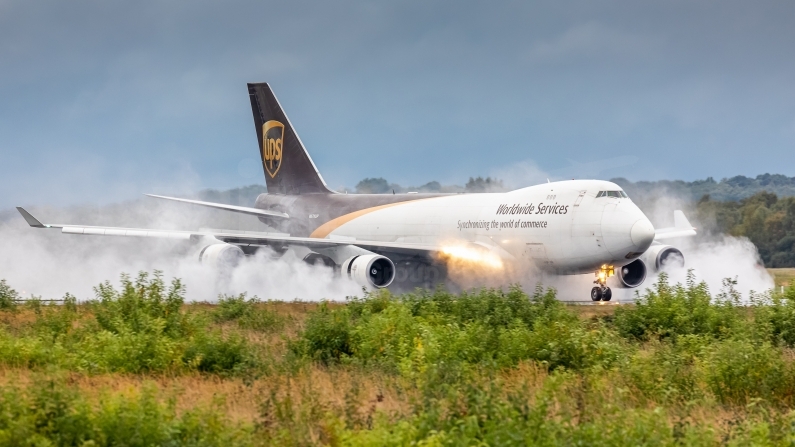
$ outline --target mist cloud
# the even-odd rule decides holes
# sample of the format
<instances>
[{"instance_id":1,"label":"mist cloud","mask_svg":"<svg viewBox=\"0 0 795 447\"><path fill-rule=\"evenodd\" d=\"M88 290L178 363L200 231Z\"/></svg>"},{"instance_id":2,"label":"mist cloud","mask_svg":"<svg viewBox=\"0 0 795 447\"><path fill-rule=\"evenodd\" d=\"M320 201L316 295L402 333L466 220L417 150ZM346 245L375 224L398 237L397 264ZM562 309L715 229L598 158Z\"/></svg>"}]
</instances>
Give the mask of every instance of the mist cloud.
<instances>
[{"instance_id":1,"label":"mist cloud","mask_svg":"<svg viewBox=\"0 0 795 447\"><path fill-rule=\"evenodd\" d=\"M61 234L58 230L37 229L29 227L19 215L7 214L0 225L0 276L25 297L34 295L49 299L59 298L68 292L83 300L94 298L93 287L107 279L116 284L122 272L135 276L140 271L162 271L166 278L181 278L187 287L187 299L193 301L215 301L219 293L230 294L247 293L263 299L286 300L343 300L348 296L362 295L361 287L334 274L332 269L321 266L312 266L287 254L279 259L266 249L246 259L229 275L224 275L209 266L198 264L198 253L203 245L159 239L72 235ZM104 225L120 225L143 228L193 229L209 225L219 228L238 229L257 228L256 219L240 220L240 216L194 209L190 210L152 201L139 201L104 207L93 211L87 208L39 210L34 215L69 223Z\"/></svg>"}]
</instances>

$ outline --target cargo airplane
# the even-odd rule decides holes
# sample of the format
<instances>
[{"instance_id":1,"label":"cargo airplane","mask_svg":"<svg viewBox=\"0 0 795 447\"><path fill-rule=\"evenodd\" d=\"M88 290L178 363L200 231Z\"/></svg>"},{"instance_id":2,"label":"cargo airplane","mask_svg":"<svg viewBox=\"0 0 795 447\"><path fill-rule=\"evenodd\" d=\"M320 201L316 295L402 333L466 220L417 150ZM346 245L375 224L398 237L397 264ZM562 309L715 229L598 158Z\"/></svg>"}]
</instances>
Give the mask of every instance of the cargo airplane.
<instances>
[{"instance_id":1,"label":"cargo airplane","mask_svg":"<svg viewBox=\"0 0 795 447\"><path fill-rule=\"evenodd\" d=\"M617 184L599 180L577 180L550 182L502 193L462 194L349 194L332 191L325 183L268 83L247 84L267 191L258 196L252 208L162 196L153 197L254 216L263 224L262 232L208 231L179 231L42 223L23 208L17 208L32 228L56 228L67 234L181 239L196 242L199 261L220 268L236 265L242 258L266 247L281 255L289 251L310 263L321 262L338 270L340 274L367 288L430 286L446 280L447 264L460 259L482 272L509 266L531 265L552 274L565 275L594 273L594 284L589 297L595 301L612 299L607 279L615 275L611 283L630 288L641 285L649 272L661 269L667 262L685 262L680 250L661 241L696 234L681 211L674 211L675 227L658 230Z\"/></svg>"}]
</instances>

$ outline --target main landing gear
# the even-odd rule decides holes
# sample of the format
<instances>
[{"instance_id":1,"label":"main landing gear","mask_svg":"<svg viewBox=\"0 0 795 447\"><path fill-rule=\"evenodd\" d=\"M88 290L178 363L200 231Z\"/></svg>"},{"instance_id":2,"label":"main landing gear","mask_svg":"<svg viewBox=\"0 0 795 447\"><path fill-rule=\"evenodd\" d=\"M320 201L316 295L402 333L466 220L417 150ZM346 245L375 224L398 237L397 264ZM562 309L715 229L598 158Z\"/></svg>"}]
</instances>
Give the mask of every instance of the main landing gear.
<instances>
[{"instance_id":1,"label":"main landing gear","mask_svg":"<svg viewBox=\"0 0 795 447\"><path fill-rule=\"evenodd\" d=\"M606 286L607 277L608 278L615 275L613 266L603 265L595 274L597 279L593 282L598 285L591 289L591 297L592 301L610 301L612 297L612 292L610 288Z\"/></svg>"}]
</instances>

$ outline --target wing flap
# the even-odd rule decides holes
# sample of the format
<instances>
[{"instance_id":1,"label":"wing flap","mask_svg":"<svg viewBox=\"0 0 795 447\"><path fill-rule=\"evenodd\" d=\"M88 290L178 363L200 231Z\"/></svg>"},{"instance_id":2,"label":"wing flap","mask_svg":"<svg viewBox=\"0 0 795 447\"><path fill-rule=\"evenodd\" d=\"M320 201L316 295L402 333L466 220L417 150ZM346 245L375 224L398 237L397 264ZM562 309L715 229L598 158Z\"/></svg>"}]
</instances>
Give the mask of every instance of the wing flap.
<instances>
[{"instance_id":1,"label":"wing flap","mask_svg":"<svg viewBox=\"0 0 795 447\"><path fill-rule=\"evenodd\" d=\"M196 233L185 231L150 230L121 228L113 227L91 227L69 226L62 226L55 225L47 227L54 228L61 228L63 234L95 235L104 236L139 237L160 238L190 240L192 236L201 236Z\"/></svg>"},{"instance_id":2,"label":"wing flap","mask_svg":"<svg viewBox=\"0 0 795 447\"><path fill-rule=\"evenodd\" d=\"M150 194L144 194L149 197L173 201L211 208L216 209L257 216L261 216L285 218L289 218L288 214L280 212L247 207L223 204L212 202L207 202L195 200L170 197Z\"/></svg>"}]
</instances>

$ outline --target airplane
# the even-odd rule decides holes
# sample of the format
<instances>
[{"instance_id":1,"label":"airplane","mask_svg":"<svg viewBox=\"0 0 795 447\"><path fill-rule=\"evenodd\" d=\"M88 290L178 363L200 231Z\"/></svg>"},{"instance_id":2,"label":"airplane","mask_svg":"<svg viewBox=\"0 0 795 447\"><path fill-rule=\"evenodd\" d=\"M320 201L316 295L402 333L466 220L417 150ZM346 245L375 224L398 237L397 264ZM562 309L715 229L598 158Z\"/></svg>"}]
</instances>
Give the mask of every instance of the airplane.
<instances>
[{"instance_id":1,"label":"airplane","mask_svg":"<svg viewBox=\"0 0 795 447\"><path fill-rule=\"evenodd\" d=\"M198 254L199 261L219 269L232 268L245 258L267 247L278 255L290 252L309 263L321 263L338 270L340 274L371 290L388 287L394 289L434 286L447 280L450 263L464 262L477 272L488 274L492 270L526 265L554 275L594 274L594 285L589 294L592 301L608 301L613 297L607 278L620 287L633 288L641 285L649 272L660 270L669 263L684 264L682 251L662 241L697 234L681 210L674 211L674 227L657 229L616 183L599 180L573 180L550 182L502 193L454 194L350 194L333 191L326 184L268 83L249 83L248 89L267 192L258 196L253 208L156 195L150 197L255 216L263 224L263 232L240 232L219 230L181 231L42 223L22 207L16 207L31 227L58 229L67 234L179 239L203 245Z\"/></svg>"}]
</instances>

